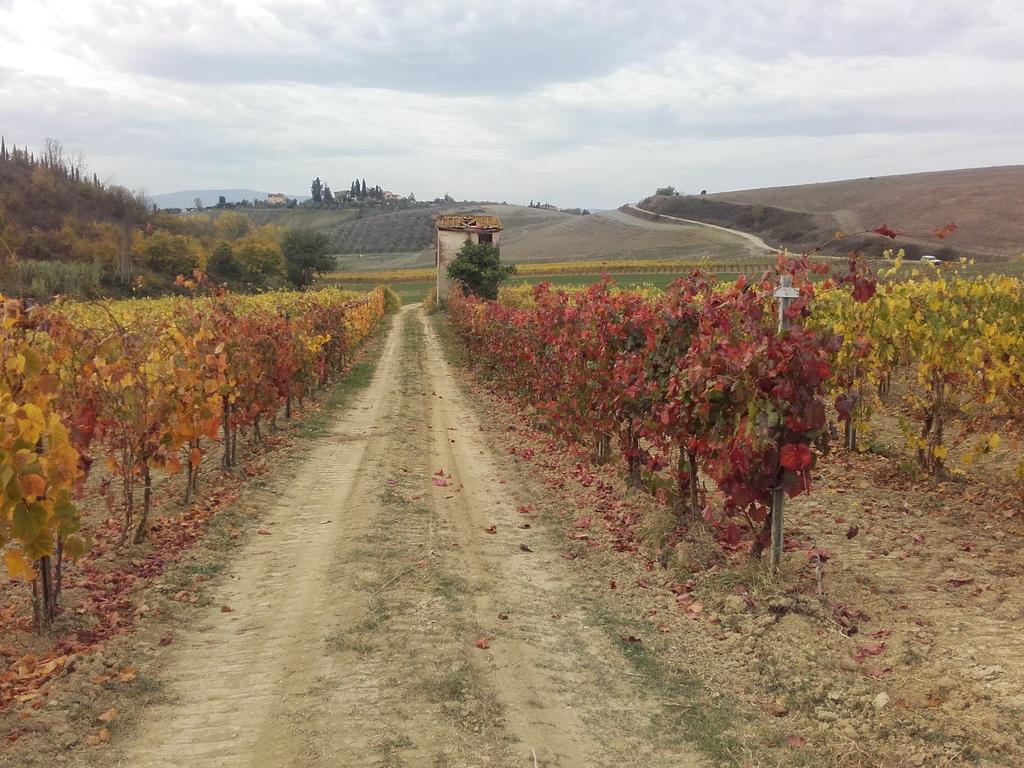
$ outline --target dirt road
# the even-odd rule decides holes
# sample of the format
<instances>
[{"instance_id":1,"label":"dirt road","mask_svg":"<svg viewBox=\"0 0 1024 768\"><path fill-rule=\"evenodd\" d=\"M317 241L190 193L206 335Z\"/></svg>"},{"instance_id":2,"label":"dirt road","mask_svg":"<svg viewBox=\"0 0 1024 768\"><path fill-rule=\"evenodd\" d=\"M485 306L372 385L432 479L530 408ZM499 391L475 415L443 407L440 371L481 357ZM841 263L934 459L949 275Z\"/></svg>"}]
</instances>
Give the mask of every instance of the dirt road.
<instances>
[{"instance_id":1,"label":"dirt road","mask_svg":"<svg viewBox=\"0 0 1024 768\"><path fill-rule=\"evenodd\" d=\"M759 237L750 233L700 221L671 216L664 214L659 214L660 218L668 221L699 225L714 230L726 233L743 239L747 241L758 249L752 251L752 255L764 255L763 251L779 254L780 250L768 245ZM603 212L602 216L613 213L628 218L636 218L653 226L659 226L658 222L654 222L638 217L632 217L619 211ZM628 203L626 207L649 216L650 212Z\"/></svg>"},{"instance_id":2,"label":"dirt road","mask_svg":"<svg viewBox=\"0 0 1024 768\"><path fill-rule=\"evenodd\" d=\"M519 510L529 493L498 476L506 446L488 446L480 432L480 418L454 380L433 330L418 308L405 308L396 318L372 383L332 424L264 517L263 530L242 548L213 601L180 636L162 675L169 695L141 714L139 728L117 764L137 768L254 768L374 766L527 766L577 768L607 766L698 766L702 761L667 728L658 728L665 703L642 686L608 633L573 593L575 574L561 557L555 533Z\"/></svg>"}]
</instances>

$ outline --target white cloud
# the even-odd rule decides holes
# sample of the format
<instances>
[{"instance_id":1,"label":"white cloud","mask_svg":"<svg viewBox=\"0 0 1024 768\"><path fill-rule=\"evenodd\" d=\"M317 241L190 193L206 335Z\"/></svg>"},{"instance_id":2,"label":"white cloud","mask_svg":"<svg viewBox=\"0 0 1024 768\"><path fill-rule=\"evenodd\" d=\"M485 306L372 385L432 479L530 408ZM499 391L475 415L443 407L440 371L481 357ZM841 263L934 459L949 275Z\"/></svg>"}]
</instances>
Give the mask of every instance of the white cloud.
<instances>
[{"instance_id":1,"label":"white cloud","mask_svg":"<svg viewBox=\"0 0 1024 768\"><path fill-rule=\"evenodd\" d=\"M342 188L357 174L399 191L516 200L547 199L565 204L610 207L660 184L720 189L972 165L1024 162L1016 130L1024 116L1024 6L1014 0L884 0L768 2L660 0L631 5L615 0L477 0L345 1L290 0L0 1L0 132L20 144L57 136L102 174L155 192L203 186L236 186L302 192L315 174Z\"/></svg>"}]
</instances>

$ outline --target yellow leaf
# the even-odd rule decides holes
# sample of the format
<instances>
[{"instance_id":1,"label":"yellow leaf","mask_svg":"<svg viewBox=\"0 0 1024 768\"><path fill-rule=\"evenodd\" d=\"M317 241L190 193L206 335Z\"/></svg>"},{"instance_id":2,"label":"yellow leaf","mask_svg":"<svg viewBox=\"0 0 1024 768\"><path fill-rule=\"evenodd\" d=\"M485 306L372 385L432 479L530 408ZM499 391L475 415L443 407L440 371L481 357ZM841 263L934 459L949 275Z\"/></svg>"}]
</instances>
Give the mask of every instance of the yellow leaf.
<instances>
[{"instance_id":1,"label":"yellow leaf","mask_svg":"<svg viewBox=\"0 0 1024 768\"><path fill-rule=\"evenodd\" d=\"M992 434L988 439L986 444L988 451L993 451L998 449L1001 443L1000 435L996 434Z\"/></svg>"},{"instance_id":2,"label":"yellow leaf","mask_svg":"<svg viewBox=\"0 0 1024 768\"><path fill-rule=\"evenodd\" d=\"M39 498L45 495L46 485L44 478L37 474L30 474L19 477L19 482L23 498L32 499Z\"/></svg>"},{"instance_id":3,"label":"yellow leaf","mask_svg":"<svg viewBox=\"0 0 1024 768\"><path fill-rule=\"evenodd\" d=\"M25 357L20 354L9 357L5 362L5 367L8 373L12 375L19 375L23 373L25 368Z\"/></svg>"},{"instance_id":4,"label":"yellow leaf","mask_svg":"<svg viewBox=\"0 0 1024 768\"><path fill-rule=\"evenodd\" d=\"M35 575L32 565L27 559L21 550L10 550L4 553L4 560L8 573L11 578L22 578L27 581L31 581Z\"/></svg>"}]
</instances>

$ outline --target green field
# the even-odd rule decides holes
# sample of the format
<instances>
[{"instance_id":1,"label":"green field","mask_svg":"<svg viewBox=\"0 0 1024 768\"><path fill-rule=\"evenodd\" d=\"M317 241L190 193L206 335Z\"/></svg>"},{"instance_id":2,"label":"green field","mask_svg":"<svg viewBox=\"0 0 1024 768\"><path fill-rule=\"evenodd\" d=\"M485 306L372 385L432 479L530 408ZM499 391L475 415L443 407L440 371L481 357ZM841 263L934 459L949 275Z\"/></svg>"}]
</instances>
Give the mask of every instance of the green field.
<instances>
[{"instance_id":1,"label":"green field","mask_svg":"<svg viewBox=\"0 0 1024 768\"><path fill-rule=\"evenodd\" d=\"M534 285L545 282L557 287L586 286L601 280L601 274L589 274L535 276L525 277L514 277L509 280L509 285L529 284ZM653 286L662 290L679 276L671 274L625 273L612 275L613 282L621 287ZM390 282L385 281L401 298L403 304L415 303L423 300L434 283L433 281ZM366 290L366 283L347 283L340 281L332 284L347 290ZM730 281L737 277L736 273L719 273L718 278Z\"/></svg>"}]
</instances>

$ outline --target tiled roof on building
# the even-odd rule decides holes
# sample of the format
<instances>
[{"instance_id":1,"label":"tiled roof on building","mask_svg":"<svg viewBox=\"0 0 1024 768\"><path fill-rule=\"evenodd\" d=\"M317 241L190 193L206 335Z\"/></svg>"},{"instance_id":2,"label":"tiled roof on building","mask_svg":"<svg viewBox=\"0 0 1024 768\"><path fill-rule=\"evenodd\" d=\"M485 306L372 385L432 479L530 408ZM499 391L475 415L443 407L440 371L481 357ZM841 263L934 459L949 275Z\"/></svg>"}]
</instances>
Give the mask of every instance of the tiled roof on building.
<instances>
[{"instance_id":1,"label":"tiled roof on building","mask_svg":"<svg viewBox=\"0 0 1024 768\"><path fill-rule=\"evenodd\" d=\"M443 214L436 217L436 225L437 229L456 230L501 230L502 226L499 218L495 216L466 214Z\"/></svg>"}]
</instances>

